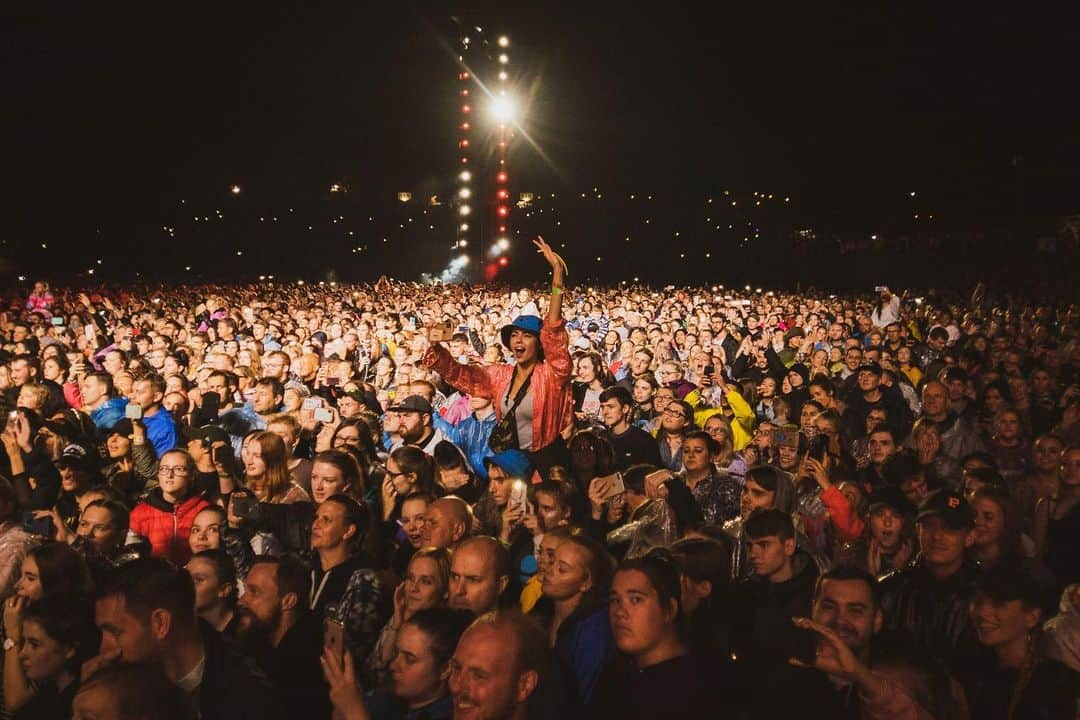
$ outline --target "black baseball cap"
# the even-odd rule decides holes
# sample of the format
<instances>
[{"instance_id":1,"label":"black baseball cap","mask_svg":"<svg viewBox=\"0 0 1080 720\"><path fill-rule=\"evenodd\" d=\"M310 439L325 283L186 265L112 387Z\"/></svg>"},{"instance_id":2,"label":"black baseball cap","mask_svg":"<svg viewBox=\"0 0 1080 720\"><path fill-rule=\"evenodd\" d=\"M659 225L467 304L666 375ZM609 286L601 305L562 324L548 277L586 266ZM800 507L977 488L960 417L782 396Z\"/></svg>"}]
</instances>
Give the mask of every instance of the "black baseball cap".
<instances>
[{"instance_id":1,"label":"black baseball cap","mask_svg":"<svg viewBox=\"0 0 1080 720\"><path fill-rule=\"evenodd\" d=\"M916 521L920 522L929 517L941 517L949 527L957 530L974 528L974 513L969 504L962 494L953 490L943 489L934 492L927 496L920 505Z\"/></svg>"},{"instance_id":2,"label":"black baseball cap","mask_svg":"<svg viewBox=\"0 0 1080 720\"><path fill-rule=\"evenodd\" d=\"M893 485L887 485L873 492L870 496L868 502L869 511L873 512L880 507L889 507L899 514L905 516L913 516L916 509L899 488Z\"/></svg>"},{"instance_id":3,"label":"black baseball cap","mask_svg":"<svg viewBox=\"0 0 1080 720\"><path fill-rule=\"evenodd\" d=\"M419 395L410 395L388 409L388 412L416 412L422 414L434 414L433 407L427 399Z\"/></svg>"},{"instance_id":4,"label":"black baseball cap","mask_svg":"<svg viewBox=\"0 0 1080 720\"><path fill-rule=\"evenodd\" d=\"M869 361L863 363L857 368L857 372L870 372L880 377L883 373L882 365L875 361Z\"/></svg>"}]
</instances>

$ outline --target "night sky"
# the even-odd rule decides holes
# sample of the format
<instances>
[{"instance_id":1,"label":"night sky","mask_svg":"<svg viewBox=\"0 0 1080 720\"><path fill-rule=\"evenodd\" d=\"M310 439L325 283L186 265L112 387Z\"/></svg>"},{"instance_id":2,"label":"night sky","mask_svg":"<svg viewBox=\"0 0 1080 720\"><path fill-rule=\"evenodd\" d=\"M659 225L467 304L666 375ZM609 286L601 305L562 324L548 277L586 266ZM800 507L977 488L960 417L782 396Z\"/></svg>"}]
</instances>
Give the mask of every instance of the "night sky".
<instances>
[{"instance_id":1,"label":"night sky","mask_svg":"<svg viewBox=\"0 0 1080 720\"><path fill-rule=\"evenodd\" d=\"M890 8L831 8L829 3L770 4L726 3L706 11L669 2L642 13L622 4L584 10L504 2L466 15L511 38L514 76L533 91L526 127L551 162L520 143L511 157L518 190L640 192L703 194L726 188L791 195L805 220L852 228L901 211L909 190L956 228L1021 213L1031 219L1080 212L1080 128L1075 81L1077 37L1070 18L1024 12L1018 4L999 14L977 5L978 16L943 4L899 3ZM239 183L250 215L288 206L315 208L331 182L343 181L374 206L402 190L444 190L455 168L453 25L444 3L257 3L80 3L76 10L4 9L0 24L5 89L2 256L24 268L85 266L93 256L110 260L165 243L160 226L175 223L180 198L200 209L229 208L228 186ZM204 253L207 239L176 238L192 253Z\"/></svg>"}]
</instances>

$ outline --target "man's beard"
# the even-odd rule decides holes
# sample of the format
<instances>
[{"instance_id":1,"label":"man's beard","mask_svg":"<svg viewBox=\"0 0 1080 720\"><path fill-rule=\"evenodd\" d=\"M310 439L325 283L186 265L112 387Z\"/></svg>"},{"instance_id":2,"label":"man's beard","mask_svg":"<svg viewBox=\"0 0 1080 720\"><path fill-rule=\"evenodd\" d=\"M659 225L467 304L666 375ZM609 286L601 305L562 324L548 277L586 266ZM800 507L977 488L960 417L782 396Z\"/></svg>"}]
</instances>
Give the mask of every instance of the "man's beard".
<instances>
[{"instance_id":1,"label":"man's beard","mask_svg":"<svg viewBox=\"0 0 1080 720\"><path fill-rule=\"evenodd\" d=\"M237 619L236 636L241 648L248 654L254 657L258 657L272 648L272 634L280 621L280 613L269 623L257 617L248 608L238 608L236 612Z\"/></svg>"}]
</instances>

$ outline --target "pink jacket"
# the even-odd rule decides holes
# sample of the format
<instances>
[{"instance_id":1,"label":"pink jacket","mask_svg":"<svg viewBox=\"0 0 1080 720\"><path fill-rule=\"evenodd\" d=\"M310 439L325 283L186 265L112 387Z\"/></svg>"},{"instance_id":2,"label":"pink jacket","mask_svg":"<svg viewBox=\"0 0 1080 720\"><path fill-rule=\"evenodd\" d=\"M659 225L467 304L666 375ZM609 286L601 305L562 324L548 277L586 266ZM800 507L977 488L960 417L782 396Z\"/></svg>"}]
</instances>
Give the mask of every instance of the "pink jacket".
<instances>
[{"instance_id":1,"label":"pink jacket","mask_svg":"<svg viewBox=\"0 0 1080 720\"><path fill-rule=\"evenodd\" d=\"M532 450L537 451L555 442L573 411L573 401L570 389L571 373L571 361L568 349L569 339L563 319L556 326L545 322L541 330L540 339L545 361L536 364L531 381L534 413L533 417ZM445 347L437 344L429 348L422 361L425 366L435 370L451 385L465 393L494 400L497 417L501 420L501 404L498 400L506 393L512 380L514 366L507 364L481 366L459 364Z\"/></svg>"}]
</instances>

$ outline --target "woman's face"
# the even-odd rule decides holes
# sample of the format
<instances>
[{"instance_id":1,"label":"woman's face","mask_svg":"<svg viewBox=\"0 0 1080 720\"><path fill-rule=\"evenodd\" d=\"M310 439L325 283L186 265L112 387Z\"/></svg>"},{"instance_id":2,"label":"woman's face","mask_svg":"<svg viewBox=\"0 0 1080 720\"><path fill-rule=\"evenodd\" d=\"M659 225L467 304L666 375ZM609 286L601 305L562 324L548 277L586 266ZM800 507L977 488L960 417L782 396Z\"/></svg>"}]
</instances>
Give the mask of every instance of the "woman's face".
<instances>
[{"instance_id":1,"label":"woman's face","mask_svg":"<svg viewBox=\"0 0 1080 720\"><path fill-rule=\"evenodd\" d=\"M197 613L216 607L223 597L223 587L218 577L216 568L213 563L204 558L192 558L185 567L192 578L195 590L195 606Z\"/></svg>"},{"instance_id":2,"label":"woman's face","mask_svg":"<svg viewBox=\"0 0 1080 720\"><path fill-rule=\"evenodd\" d=\"M108 453L110 458L121 458L126 457L131 445L131 441L128 436L123 435L116 433L112 433L108 438L106 442Z\"/></svg>"},{"instance_id":3,"label":"woman's face","mask_svg":"<svg viewBox=\"0 0 1080 720\"><path fill-rule=\"evenodd\" d=\"M48 635L40 624L32 618L22 623L23 646L17 655L27 680L42 682L54 678L63 671L66 662L75 656L75 649L59 642Z\"/></svg>"},{"instance_id":4,"label":"woman's face","mask_svg":"<svg viewBox=\"0 0 1080 720\"><path fill-rule=\"evenodd\" d=\"M1012 412L1005 412L999 418L996 423L996 429L999 439L1007 441L1013 441L1020 437L1021 431L1020 421L1018 416Z\"/></svg>"},{"instance_id":5,"label":"woman's face","mask_svg":"<svg viewBox=\"0 0 1080 720\"><path fill-rule=\"evenodd\" d=\"M252 441L248 445L246 456L244 457L245 463L245 471L248 478L258 478L263 476L266 472L266 464L263 459L261 442Z\"/></svg>"},{"instance_id":6,"label":"woman's face","mask_svg":"<svg viewBox=\"0 0 1080 720\"><path fill-rule=\"evenodd\" d=\"M637 380L633 386L633 398L635 402L639 404L647 402L652 399L655 392L651 384L644 380Z\"/></svg>"},{"instance_id":7,"label":"woman's face","mask_svg":"<svg viewBox=\"0 0 1080 720\"><path fill-rule=\"evenodd\" d=\"M692 438L683 443L682 450L682 457L685 468L689 472L699 472L709 468L712 460L707 444L704 440L697 438Z\"/></svg>"},{"instance_id":8,"label":"woman's face","mask_svg":"<svg viewBox=\"0 0 1080 720\"><path fill-rule=\"evenodd\" d=\"M1004 403L1004 398L998 388L988 388L984 395L984 403L987 410L992 413L997 413L1002 407Z\"/></svg>"},{"instance_id":9,"label":"woman's face","mask_svg":"<svg viewBox=\"0 0 1080 720\"><path fill-rule=\"evenodd\" d=\"M55 359L49 358L44 362L42 370L44 378L51 381L62 383L63 381L62 374L63 374L59 364Z\"/></svg>"},{"instance_id":10,"label":"woman's face","mask_svg":"<svg viewBox=\"0 0 1080 720\"><path fill-rule=\"evenodd\" d=\"M986 646L993 648L1008 644L1027 636L1039 621L1040 612L1035 609L1025 609L1020 600L1004 601L996 601L979 592L970 605L970 615L981 643Z\"/></svg>"},{"instance_id":11,"label":"woman's face","mask_svg":"<svg viewBox=\"0 0 1080 720\"><path fill-rule=\"evenodd\" d=\"M195 518L189 534L189 546L193 554L210 549L220 549L222 545L221 535L223 530L223 522L218 512L203 510L198 513Z\"/></svg>"},{"instance_id":12,"label":"woman's face","mask_svg":"<svg viewBox=\"0 0 1080 720\"><path fill-rule=\"evenodd\" d=\"M753 511L759 509L767 509L773 507L776 493L765 489L754 480L747 479L740 495L740 513L743 519L748 518Z\"/></svg>"},{"instance_id":13,"label":"woman's face","mask_svg":"<svg viewBox=\"0 0 1080 720\"><path fill-rule=\"evenodd\" d=\"M61 479L61 487L64 492L73 493L77 494L86 487L87 483L86 475L68 465L63 465L58 467L58 471Z\"/></svg>"},{"instance_id":14,"label":"woman's face","mask_svg":"<svg viewBox=\"0 0 1080 720\"><path fill-rule=\"evenodd\" d=\"M36 560L32 556L27 556L23 561L21 567L21 574L15 586L15 594L29 601L35 601L41 599L44 593Z\"/></svg>"},{"instance_id":15,"label":"woman's face","mask_svg":"<svg viewBox=\"0 0 1080 720\"><path fill-rule=\"evenodd\" d=\"M410 545L414 548L420 548L423 542L423 532L426 519L427 503L424 499L412 499L403 503L401 513L401 526L409 541Z\"/></svg>"},{"instance_id":16,"label":"woman's face","mask_svg":"<svg viewBox=\"0 0 1080 720\"><path fill-rule=\"evenodd\" d=\"M902 365L910 364L911 360L911 352L909 347L901 345L897 350L896 355L897 361Z\"/></svg>"},{"instance_id":17,"label":"woman's face","mask_svg":"<svg viewBox=\"0 0 1080 720\"><path fill-rule=\"evenodd\" d=\"M975 515L975 525L974 529L975 545L980 546L988 546L999 542L1004 531L1005 525L1004 514L1000 506L990 498L977 498L972 506Z\"/></svg>"},{"instance_id":18,"label":"woman's face","mask_svg":"<svg viewBox=\"0 0 1080 720\"><path fill-rule=\"evenodd\" d=\"M1064 447L1060 440L1055 437L1049 436L1044 436L1035 443L1033 450L1033 458L1034 464L1037 470L1042 473L1052 473L1056 471L1059 465Z\"/></svg>"},{"instance_id":19,"label":"woman's face","mask_svg":"<svg viewBox=\"0 0 1080 720\"><path fill-rule=\"evenodd\" d=\"M311 537L311 546L314 551L330 550L341 547L355 531L355 527L346 523L345 508L337 502L324 502L318 506L312 526Z\"/></svg>"},{"instance_id":20,"label":"woman's face","mask_svg":"<svg viewBox=\"0 0 1080 720\"><path fill-rule=\"evenodd\" d=\"M448 593L448 588L443 584L439 574L438 563L431 557L415 557L409 564L404 578L406 619L419 610L437 607L445 603Z\"/></svg>"},{"instance_id":21,"label":"woman's face","mask_svg":"<svg viewBox=\"0 0 1080 720\"><path fill-rule=\"evenodd\" d=\"M537 574L540 580L543 581L546 573L554 561L556 551L565 539L548 533L543 536L539 551L536 555L537 567Z\"/></svg>"},{"instance_id":22,"label":"woman's face","mask_svg":"<svg viewBox=\"0 0 1080 720\"><path fill-rule=\"evenodd\" d=\"M311 482L312 498L316 504L320 504L333 494L343 493L347 490L342 472L335 466L329 463L317 461L312 465Z\"/></svg>"},{"instance_id":23,"label":"woman's face","mask_svg":"<svg viewBox=\"0 0 1080 720\"><path fill-rule=\"evenodd\" d=\"M515 328L510 334L509 339L509 347L514 358L517 363L535 361L538 357L540 344L538 336Z\"/></svg>"},{"instance_id":24,"label":"woman's face","mask_svg":"<svg viewBox=\"0 0 1080 720\"><path fill-rule=\"evenodd\" d=\"M408 473L402 472L400 466L392 457L387 459L385 467L387 476L391 479L392 485L400 498L412 492L415 487L417 478L416 473Z\"/></svg>"},{"instance_id":25,"label":"woman's face","mask_svg":"<svg viewBox=\"0 0 1080 720\"><path fill-rule=\"evenodd\" d=\"M360 432L358 428L354 426L347 426L339 429L334 439L333 444L333 448L341 448L347 446L357 448L360 446Z\"/></svg>"},{"instance_id":26,"label":"woman's face","mask_svg":"<svg viewBox=\"0 0 1080 720\"><path fill-rule=\"evenodd\" d=\"M825 389L818 385L811 385L809 390L811 398L826 408L830 406L831 399L830 395L825 390Z\"/></svg>"},{"instance_id":27,"label":"woman's face","mask_svg":"<svg viewBox=\"0 0 1080 720\"><path fill-rule=\"evenodd\" d=\"M1073 449L1062 455L1060 470L1060 479L1062 484L1070 486L1075 486L1080 485L1080 449Z\"/></svg>"},{"instance_id":28,"label":"woman's face","mask_svg":"<svg viewBox=\"0 0 1080 720\"><path fill-rule=\"evenodd\" d=\"M577 371L577 378L579 382L588 384L593 382L596 378L596 370L591 357L584 357L579 360Z\"/></svg>"},{"instance_id":29,"label":"woman's face","mask_svg":"<svg viewBox=\"0 0 1080 720\"><path fill-rule=\"evenodd\" d=\"M675 631L674 623L678 610L677 603L662 604L656 591L646 575L638 570L624 570L616 574L612 586L609 616L615 641L619 650L635 658L643 656L669 638Z\"/></svg>"},{"instance_id":30,"label":"woman's face","mask_svg":"<svg viewBox=\"0 0 1080 720\"><path fill-rule=\"evenodd\" d=\"M731 439L731 432L727 420L721 416L715 415L707 420L704 427L705 432L712 436L715 441L722 445L726 442Z\"/></svg>"}]
</instances>

